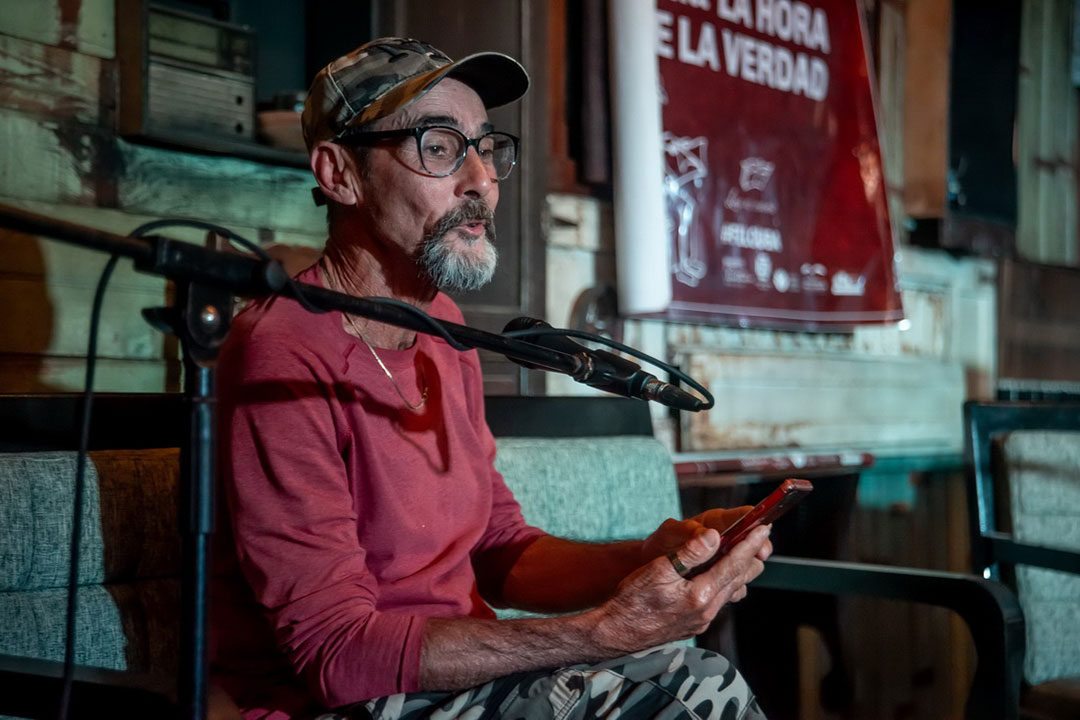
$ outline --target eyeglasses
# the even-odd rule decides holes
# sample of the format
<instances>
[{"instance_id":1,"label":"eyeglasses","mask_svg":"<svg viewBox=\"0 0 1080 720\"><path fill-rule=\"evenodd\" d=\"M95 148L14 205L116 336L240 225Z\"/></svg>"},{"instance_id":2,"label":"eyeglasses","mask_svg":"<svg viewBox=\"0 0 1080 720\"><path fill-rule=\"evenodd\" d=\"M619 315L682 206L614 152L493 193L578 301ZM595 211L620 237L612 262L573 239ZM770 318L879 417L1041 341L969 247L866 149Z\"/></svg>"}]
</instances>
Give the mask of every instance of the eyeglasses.
<instances>
[{"instance_id":1,"label":"eyeglasses","mask_svg":"<svg viewBox=\"0 0 1080 720\"><path fill-rule=\"evenodd\" d=\"M516 164L519 142L519 138L508 133L493 131L471 139L455 128L443 126L428 126L395 130L360 132L347 134L340 138L340 142L361 144L399 137L415 137L418 162L416 169L432 177L446 177L456 172L463 165L469 146L474 147L484 166L488 168L493 179L500 181L508 177Z\"/></svg>"}]
</instances>

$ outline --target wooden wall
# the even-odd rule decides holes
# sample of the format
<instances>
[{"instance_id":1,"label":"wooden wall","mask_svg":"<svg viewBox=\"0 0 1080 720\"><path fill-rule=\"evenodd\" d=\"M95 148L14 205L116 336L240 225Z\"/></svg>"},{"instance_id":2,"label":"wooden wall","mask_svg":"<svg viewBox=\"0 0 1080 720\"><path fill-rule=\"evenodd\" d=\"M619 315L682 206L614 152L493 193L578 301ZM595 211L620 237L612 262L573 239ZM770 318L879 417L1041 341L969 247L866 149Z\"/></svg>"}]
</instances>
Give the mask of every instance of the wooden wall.
<instances>
[{"instance_id":1,"label":"wooden wall","mask_svg":"<svg viewBox=\"0 0 1080 720\"><path fill-rule=\"evenodd\" d=\"M1018 256L1033 262L1074 266L1080 265L1080 245L1078 241L1077 190L1078 156L1078 99L1073 77L1075 20L1074 15L1076 4L1070 0L1024 0L1022 13L1019 86L1017 102L1016 155L1018 183L1018 224L1016 238Z\"/></svg>"},{"instance_id":2,"label":"wooden wall","mask_svg":"<svg viewBox=\"0 0 1080 720\"><path fill-rule=\"evenodd\" d=\"M314 184L307 169L156 147L119 138L114 130L119 101L116 29L138 21L135 17L116 17L117 8L139 5L108 0L0 0L0 202L112 232L127 233L145 221L166 217L197 219L221 224L273 250L291 270L305 267L325 241L325 211L312 203L309 190ZM505 185L497 217L500 233L500 270L490 287L459 299L469 324L498 332L512 316L541 314L544 271L537 221L547 174L540 138L546 138L544 67L546 8L540 3L491 1L486 10L467 0L446 0L434 14L429 5L405 0L377 0L379 33L424 37L456 56L480 49L497 49L519 58L532 70L533 88L523 101L493 112L494 121L523 138L528 160ZM19 311L0 320L0 392L74 390L82 388L89 307L105 256L0 229L0 249L12 260L0 266L0 298ZM96 387L103 390L154 391L178 389L179 372L176 346L140 319L141 307L165 304L167 292L164 280L135 274L125 260L113 278L104 308ZM540 388L539 373L528 374L499 356L483 355L487 391L512 394L524 387ZM194 242L204 242L200 231L171 230L163 234Z\"/></svg>"},{"instance_id":3,"label":"wooden wall","mask_svg":"<svg viewBox=\"0 0 1080 720\"><path fill-rule=\"evenodd\" d=\"M166 217L194 218L219 223L266 246L277 244L312 249L322 245L324 213L310 202L308 171L229 158L205 156L134 144L117 137L113 129L118 100L113 0L51 0L40 2L0 1L0 202L108 231L126 233L145 221ZM7 311L0 320L0 392L81 389L83 381L89 310L97 278L107 259L103 254L0 229L0 250L6 259L0 267L0 296ZM178 389L179 373L175 344L143 322L139 308L165 304L167 295L165 280L135 273L127 261L120 262L105 300L99 344L98 388L103 390L156 391ZM176 230L169 236L202 243L201 232Z\"/></svg>"}]
</instances>

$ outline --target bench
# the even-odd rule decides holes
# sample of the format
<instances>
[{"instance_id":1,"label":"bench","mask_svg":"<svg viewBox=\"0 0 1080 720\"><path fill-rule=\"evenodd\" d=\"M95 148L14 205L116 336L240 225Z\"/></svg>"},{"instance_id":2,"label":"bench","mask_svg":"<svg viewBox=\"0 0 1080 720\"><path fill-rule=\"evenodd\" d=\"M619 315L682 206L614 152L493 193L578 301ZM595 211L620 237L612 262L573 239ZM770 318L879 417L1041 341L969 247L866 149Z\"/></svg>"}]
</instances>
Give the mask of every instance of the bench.
<instances>
[{"instance_id":1,"label":"bench","mask_svg":"<svg viewBox=\"0 0 1080 720\"><path fill-rule=\"evenodd\" d=\"M95 715L108 706L112 717L156 717L169 713L177 653L178 557L175 510L177 448L186 436L184 400L178 395L98 395L90 446L93 450L84 535L76 657L79 664L72 716ZM53 717L63 648L64 605L74 467L80 400L76 395L0 396L0 537L0 714L34 717ZM643 536L667 517L680 515L674 470L665 448L653 438L647 405L638 401L608 398L491 398L487 399L488 420L498 441L498 465L521 503L527 520L557 533L586 540L610 540ZM813 592L865 594L940 605L955 609L971 627L979 661L967 713L972 718L1014 718L1024 627L1013 595L999 583L957 574L820 561L773 558L756 585Z\"/></svg>"}]
</instances>

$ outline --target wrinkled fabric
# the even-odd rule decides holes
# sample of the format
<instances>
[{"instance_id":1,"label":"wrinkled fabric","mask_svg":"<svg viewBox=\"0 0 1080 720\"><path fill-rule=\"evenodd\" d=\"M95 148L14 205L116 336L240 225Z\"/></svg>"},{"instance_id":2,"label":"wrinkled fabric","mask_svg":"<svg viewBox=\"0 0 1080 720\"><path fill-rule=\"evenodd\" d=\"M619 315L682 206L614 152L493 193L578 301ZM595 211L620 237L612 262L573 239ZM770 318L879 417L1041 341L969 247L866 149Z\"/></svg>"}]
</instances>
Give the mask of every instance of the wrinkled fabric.
<instances>
[{"instance_id":1,"label":"wrinkled fabric","mask_svg":"<svg viewBox=\"0 0 1080 720\"><path fill-rule=\"evenodd\" d=\"M745 680L725 657L711 651L670 644L599 663L581 664L553 670L510 675L459 693L409 693L380 698L362 705L322 716L322 720L359 720L366 717L376 720L485 720L492 717L507 720L580 720L603 718L678 720L764 720L764 715Z\"/></svg>"}]
</instances>

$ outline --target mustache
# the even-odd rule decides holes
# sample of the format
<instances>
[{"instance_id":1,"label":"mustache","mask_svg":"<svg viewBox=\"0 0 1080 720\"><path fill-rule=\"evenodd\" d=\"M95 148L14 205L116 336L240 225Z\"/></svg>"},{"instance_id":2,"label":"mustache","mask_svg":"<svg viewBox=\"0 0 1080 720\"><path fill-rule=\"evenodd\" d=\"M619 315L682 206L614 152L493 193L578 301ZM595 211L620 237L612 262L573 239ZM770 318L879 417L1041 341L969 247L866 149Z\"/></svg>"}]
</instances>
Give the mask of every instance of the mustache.
<instances>
[{"instance_id":1,"label":"mustache","mask_svg":"<svg viewBox=\"0 0 1080 720\"><path fill-rule=\"evenodd\" d=\"M459 225L476 222L483 222L490 227L494 222L494 213L484 200L474 198L467 201L462 205L450 211L439 219L428 235L433 238L440 236Z\"/></svg>"}]
</instances>

